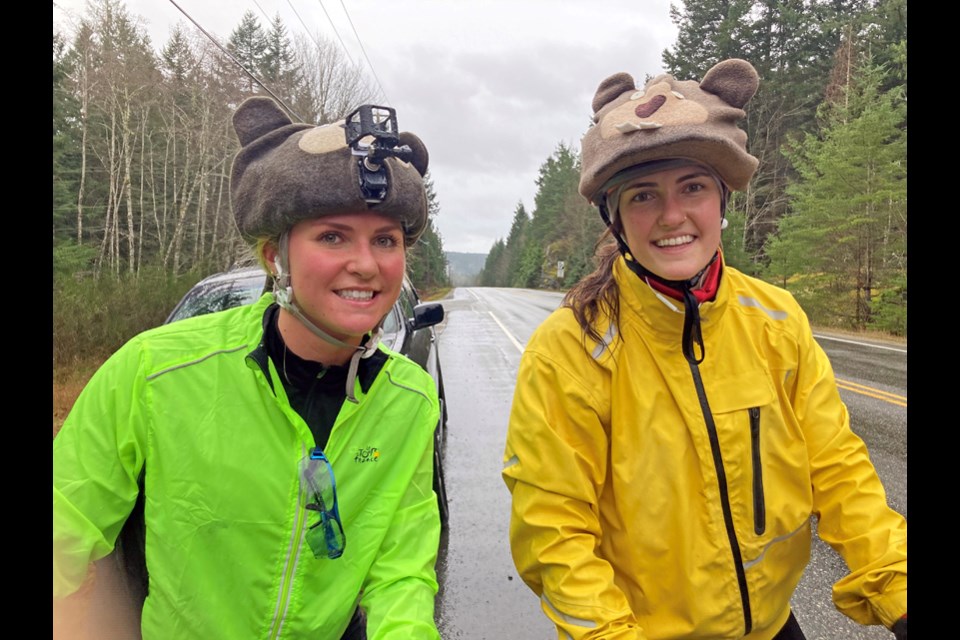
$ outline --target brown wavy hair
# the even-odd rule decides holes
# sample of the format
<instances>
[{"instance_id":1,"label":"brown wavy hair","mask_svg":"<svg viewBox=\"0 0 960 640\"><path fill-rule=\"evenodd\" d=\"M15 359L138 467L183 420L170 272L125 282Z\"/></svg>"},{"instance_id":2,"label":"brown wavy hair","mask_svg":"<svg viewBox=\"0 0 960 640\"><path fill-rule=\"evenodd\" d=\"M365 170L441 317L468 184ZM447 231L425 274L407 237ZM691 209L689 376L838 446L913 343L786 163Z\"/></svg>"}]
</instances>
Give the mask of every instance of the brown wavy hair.
<instances>
[{"instance_id":1,"label":"brown wavy hair","mask_svg":"<svg viewBox=\"0 0 960 640\"><path fill-rule=\"evenodd\" d=\"M609 227L597 241L595 251L596 268L593 272L584 277L566 293L561 303L561 307L570 307L584 334L598 343L604 342L601 332L595 324L600 315L607 315L615 325L619 325L620 305L618 286L613 276L613 265L621 254ZM619 223L614 223L614 227L619 227Z\"/></svg>"}]
</instances>

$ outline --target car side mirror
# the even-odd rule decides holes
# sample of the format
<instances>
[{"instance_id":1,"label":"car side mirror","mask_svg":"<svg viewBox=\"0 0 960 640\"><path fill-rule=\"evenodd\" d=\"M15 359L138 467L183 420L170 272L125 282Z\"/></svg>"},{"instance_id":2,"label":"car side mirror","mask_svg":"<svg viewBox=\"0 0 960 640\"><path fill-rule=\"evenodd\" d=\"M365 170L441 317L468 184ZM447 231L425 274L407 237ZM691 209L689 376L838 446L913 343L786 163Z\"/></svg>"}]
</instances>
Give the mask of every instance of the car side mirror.
<instances>
[{"instance_id":1,"label":"car side mirror","mask_svg":"<svg viewBox=\"0 0 960 640\"><path fill-rule=\"evenodd\" d=\"M431 303L422 303L415 306L413 310L414 314L412 321L414 331L436 325L443 321L444 317L444 309L442 304L433 302Z\"/></svg>"}]
</instances>

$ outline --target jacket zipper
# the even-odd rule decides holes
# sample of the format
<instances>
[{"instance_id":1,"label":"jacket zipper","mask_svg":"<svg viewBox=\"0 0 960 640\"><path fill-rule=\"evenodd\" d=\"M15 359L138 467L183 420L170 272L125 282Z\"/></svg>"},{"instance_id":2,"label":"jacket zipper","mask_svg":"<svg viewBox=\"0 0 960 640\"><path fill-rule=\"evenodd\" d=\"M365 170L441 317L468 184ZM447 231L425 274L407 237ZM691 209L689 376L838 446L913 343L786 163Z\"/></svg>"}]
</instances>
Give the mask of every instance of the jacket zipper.
<instances>
[{"instance_id":1,"label":"jacket zipper","mask_svg":"<svg viewBox=\"0 0 960 640\"><path fill-rule=\"evenodd\" d=\"M292 534L283 571L278 597L268 635L269 640L277 640L281 637L292 592L295 573L299 561L307 517L304 509L300 507L299 497L295 509L295 516ZM267 386L275 398L279 401L280 396L274 387L273 380L275 369L266 354L265 347L262 341L257 349L247 357L258 365L257 370L262 374L261 383ZM283 412L291 419L288 412L297 415L287 400L279 403ZM307 447L301 443L301 457L307 454ZM282 407L285 403L287 411Z\"/></svg>"},{"instance_id":2,"label":"jacket zipper","mask_svg":"<svg viewBox=\"0 0 960 640\"><path fill-rule=\"evenodd\" d=\"M720 450L719 438L703 385L698 366L693 363L689 363L707 430L719 486L722 509L726 531L733 558L738 584L740 590L745 629L743 635L749 635L752 629L752 616L748 588L740 549L734 526L725 473Z\"/></svg>"},{"instance_id":3,"label":"jacket zipper","mask_svg":"<svg viewBox=\"0 0 960 640\"><path fill-rule=\"evenodd\" d=\"M304 525L306 518L301 516L302 509L297 505L294 527L295 536L292 540L280 586L280 596L278 600L269 636L273 640L280 638L288 607L293 586L293 579L299 559L300 545L302 538Z\"/></svg>"},{"instance_id":4,"label":"jacket zipper","mask_svg":"<svg viewBox=\"0 0 960 640\"><path fill-rule=\"evenodd\" d=\"M759 535L765 532L765 502L762 475L762 467L760 449L760 407L752 407L749 411L753 469L753 485L754 507L755 533Z\"/></svg>"},{"instance_id":5,"label":"jacket zipper","mask_svg":"<svg viewBox=\"0 0 960 640\"><path fill-rule=\"evenodd\" d=\"M272 640L276 640L281 637L290 601L296 569L299 561L306 519L305 511L300 507L299 497L296 506L293 527L280 585L278 598L268 637ZM301 443L301 455L306 455L307 448Z\"/></svg>"}]
</instances>

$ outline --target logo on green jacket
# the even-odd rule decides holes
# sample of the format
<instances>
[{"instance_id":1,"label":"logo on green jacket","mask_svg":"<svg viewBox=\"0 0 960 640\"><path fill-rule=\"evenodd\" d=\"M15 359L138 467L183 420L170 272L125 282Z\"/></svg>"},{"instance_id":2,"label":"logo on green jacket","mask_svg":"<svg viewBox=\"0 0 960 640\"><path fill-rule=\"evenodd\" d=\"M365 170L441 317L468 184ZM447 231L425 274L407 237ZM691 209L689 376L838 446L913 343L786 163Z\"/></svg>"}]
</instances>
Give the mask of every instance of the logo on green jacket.
<instances>
[{"instance_id":1,"label":"logo on green jacket","mask_svg":"<svg viewBox=\"0 0 960 640\"><path fill-rule=\"evenodd\" d=\"M375 447L359 448L354 458L356 463L376 462L379 460L380 454L379 449Z\"/></svg>"}]
</instances>

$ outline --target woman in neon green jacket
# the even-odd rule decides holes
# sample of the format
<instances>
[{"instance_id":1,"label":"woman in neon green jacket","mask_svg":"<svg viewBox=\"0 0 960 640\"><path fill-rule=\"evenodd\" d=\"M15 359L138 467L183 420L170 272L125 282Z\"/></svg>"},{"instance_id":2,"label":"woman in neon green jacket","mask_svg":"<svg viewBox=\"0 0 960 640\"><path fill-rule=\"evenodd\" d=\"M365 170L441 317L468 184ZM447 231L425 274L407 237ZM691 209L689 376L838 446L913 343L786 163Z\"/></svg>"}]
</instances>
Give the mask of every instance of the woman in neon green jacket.
<instances>
[{"instance_id":1,"label":"woman in neon green jacket","mask_svg":"<svg viewBox=\"0 0 960 640\"><path fill-rule=\"evenodd\" d=\"M143 638L439 638L433 618L440 521L432 484L433 433L440 413L434 382L416 363L379 345L379 325L398 297L405 271L405 251L426 228L427 204L422 178L427 168L427 151L415 135L396 132L395 115L377 130L362 129L386 114L361 111L358 120L318 127L292 123L273 101L257 96L238 106L233 122L241 145L231 172L231 198L237 226L275 280L275 291L254 304L170 324L138 335L112 356L90 380L54 441L54 599L73 593L82 584L91 563L109 553L139 497L143 502L144 556L149 581L140 624ZM350 146L375 158L365 163Z\"/></svg>"},{"instance_id":2,"label":"woman in neon green jacket","mask_svg":"<svg viewBox=\"0 0 960 640\"><path fill-rule=\"evenodd\" d=\"M512 494L511 547L518 570L563 638L579 640L706 639L801 640L804 636L790 609L790 599L810 558L811 516L819 517L818 534L843 556L851 572L834 586L835 605L861 624L883 624L906 639L906 523L889 505L862 440L853 433L827 358L814 340L805 315L789 293L725 266L719 244L729 190L745 190L758 162L746 150L746 135L736 124L759 84L755 69L744 60L727 60L710 69L700 83L659 75L639 91L629 74L615 74L601 84L594 99L594 123L583 138L580 193L597 206L616 244L607 248L596 271L577 284L529 341L519 367L502 474Z\"/></svg>"}]
</instances>

